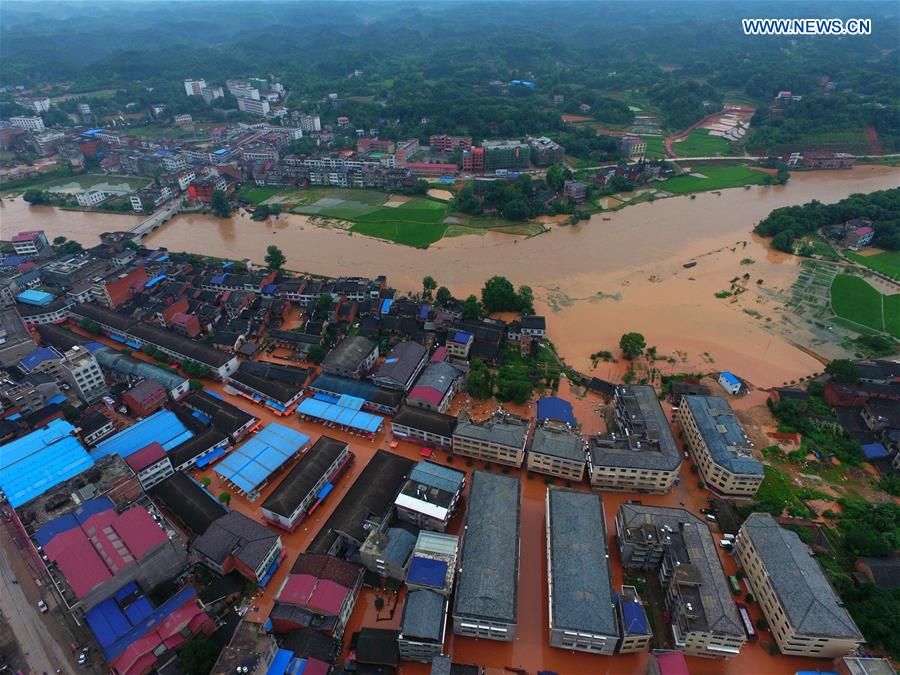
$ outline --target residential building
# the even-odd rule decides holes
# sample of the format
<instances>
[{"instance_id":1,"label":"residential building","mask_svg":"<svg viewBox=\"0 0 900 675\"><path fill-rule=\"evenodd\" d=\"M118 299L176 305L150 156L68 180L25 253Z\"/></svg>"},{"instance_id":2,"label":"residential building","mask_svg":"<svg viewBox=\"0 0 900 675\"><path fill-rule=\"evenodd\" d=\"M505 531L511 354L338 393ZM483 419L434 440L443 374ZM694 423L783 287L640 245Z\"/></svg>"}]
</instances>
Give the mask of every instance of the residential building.
<instances>
[{"instance_id":1,"label":"residential building","mask_svg":"<svg viewBox=\"0 0 900 675\"><path fill-rule=\"evenodd\" d=\"M613 421L615 429L612 433L594 435L588 441L588 471L591 485L594 489L664 493L670 489L677 478L682 456L653 388L647 385L617 385L613 397Z\"/></svg>"},{"instance_id":2,"label":"residential building","mask_svg":"<svg viewBox=\"0 0 900 675\"><path fill-rule=\"evenodd\" d=\"M269 101L265 99L256 99L249 97L237 97L238 109L244 112L261 116L267 116L270 114L271 110Z\"/></svg>"},{"instance_id":3,"label":"residential building","mask_svg":"<svg viewBox=\"0 0 900 675\"><path fill-rule=\"evenodd\" d=\"M675 646L687 655L714 658L728 658L738 654L746 639L743 625L737 611L713 537L707 524L686 510L621 503L616 516L616 533L621 565L626 568L658 571L660 585L665 595L665 608L670 618L670 626Z\"/></svg>"},{"instance_id":4,"label":"residential building","mask_svg":"<svg viewBox=\"0 0 900 675\"><path fill-rule=\"evenodd\" d=\"M13 236L11 241L16 255L30 257L39 255L49 248L49 243L43 230L30 230L21 232Z\"/></svg>"},{"instance_id":5,"label":"residential building","mask_svg":"<svg viewBox=\"0 0 900 675\"><path fill-rule=\"evenodd\" d=\"M644 140L637 136L626 136L620 139L619 143L621 154L630 159L637 159L641 158L646 154L647 144Z\"/></svg>"},{"instance_id":6,"label":"residential building","mask_svg":"<svg viewBox=\"0 0 900 675\"><path fill-rule=\"evenodd\" d=\"M453 435L453 450L454 454L472 457L480 460L520 467L524 459L529 426L529 421L500 411L484 422L459 421Z\"/></svg>"},{"instance_id":7,"label":"residential building","mask_svg":"<svg viewBox=\"0 0 900 675\"><path fill-rule=\"evenodd\" d=\"M519 533L521 500L519 478L483 471L474 471L465 523L460 567L453 608L453 630L457 635L510 642L514 641L517 625L517 613L520 537Z\"/></svg>"},{"instance_id":8,"label":"residential building","mask_svg":"<svg viewBox=\"0 0 900 675\"><path fill-rule=\"evenodd\" d=\"M269 522L292 533L310 512L327 498L340 474L349 466L353 459L348 443L323 435L313 445L300 459L263 503L261 508L263 517Z\"/></svg>"},{"instance_id":9,"label":"residential building","mask_svg":"<svg viewBox=\"0 0 900 675\"><path fill-rule=\"evenodd\" d=\"M406 583L409 590L426 589L434 591L448 598L452 592L459 546L459 538L454 535L443 534L421 529L412 552L406 575Z\"/></svg>"},{"instance_id":10,"label":"residential building","mask_svg":"<svg viewBox=\"0 0 900 675\"><path fill-rule=\"evenodd\" d=\"M809 549L795 532L781 527L769 513L754 513L743 523L735 540L734 547L751 588L763 611L769 628L781 652L785 655L830 658L851 654L864 642L862 634L845 608Z\"/></svg>"},{"instance_id":11,"label":"residential building","mask_svg":"<svg viewBox=\"0 0 900 675\"><path fill-rule=\"evenodd\" d=\"M535 429L527 457L527 466L528 470L578 482L583 479L586 462L584 440L577 431L548 424Z\"/></svg>"},{"instance_id":12,"label":"residential building","mask_svg":"<svg viewBox=\"0 0 900 675\"><path fill-rule=\"evenodd\" d=\"M449 153L457 151L467 151L471 149L472 145L472 141L471 137L465 136L451 136L444 134L431 135L428 142L432 152L440 152Z\"/></svg>"},{"instance_id":13,"label":"residential building","mask_svg":"<svg viewBox=\"0 0 900 675\"><path fill-rule=\"evenodd\" d=\"M51 103L49 97L43 96L33 97L28 96L15 98L14 101L19 106L27 108L38 114L49 110Z\"/></svg>"},{"instance_id":14,"label":"residential building","mask_svg":"<svg viewBox=\"0 0 900 675\"><path fill-rule=\"evenodd\" d=\"M453 435L458 420L452 416L426 409L412 406L402 405L393 417L391 423L392 431L394 436L421 443L427 446L448 450L452 449Z\"/></svg>"},{"instance_id":15,"label":"residential building","mask_svg":"<svg viewBox=\"0 0 900 675\"><path fill-rule=\"evenodd\" d=\"M725 496L749 498L755 495L763 480L763 464L753 456L752 446L727 401L721 397L688 395L682 397L677 415L689 446L707 487Z\"/></svg>"},{"instance_id":16,"label":"residential building","mask_svg":"<svg viewBox=\"0 0 900 675\"><path fill-rule=\"evenodd\" d=\"M408 592L405 600L398 639L400 659L419 661L430 663L433 657L442 654L447 621L448 599L440 594L428 589L421 589Z\"/></svg>"},{"instance_id":17,"label":"residential building","mask_svg":"<svg viewBox=\"0 0 900 675\"><path fill-rule=\"evenodd\" d=\"M885 658L868 657L846 656L835 658L834 665L834 669L838 675L897 675L896 671L890 661Z\"/></svg>"},{"instance_id":18,"label":"residential building","mask_svg":"<svg viewBox=\"0 0 900 675\"><path fill-rule=\"evenodd\" d=\"M297 117L297 122L303 132L320 132L321 130L320 116L316 115L304 113L299 113Z\"/></svg>"},{"instance_id":19,"label":"residential building","mask_svg":"<svg viewBox=\"0 0 900 675\"><path fill-rule=\"evenodd\" d=\"M260 100L260 96L259 89L251 83L245 80L226 80L226 87L231 95L238 99L244 98L248 98L256 100Z\"/></svg>"},{"instance_id":20,"label":"residential building","mask_svg":"<svg viewBox=\"0 0 900 675\"><path fill-rule=\"evenodd\" d=\"M421 461L414 467L396 499L395 504L398 519L423 529L444 532L457 507L466 483L466 473L433 462Z\"/></svg>"},{"instance_id":21,"label":"residential building","mask_svg":"<svg viewBox=\"0 0 900 675\"><path fill-rule=\"evenodd\" d=\"M206 86L201 88L201 95L207 104L211 104L213 100L224 97L224 91L222 87L218 85L214 85L212 86Z\"/></svg>"},{"instance_id":22,"label":"residential building","mask_svg":"<svg viewBox=\"0 0 900 675\"><path fill-rule=\"evenodd\" d=\"M187 96L197 96L202 95L202 91L207 85L205 79L185 79L183 83L185 91Z\"/></svg>"},{"instance_id":23,"label":"residential building","mask_svg":"<svg viewBox=\"0 0 900 675\"><path fill-rule=\"evenodd\" d=\"M649 648L652 637L652 633L645 610L635 587L627 585L622 585L620 594L616 599L616 605L622 638L619 644L618 653L646 652Z\"/></svg>"},{"instance_id":24,"label":"residential building","mask_svg":"<svg viewBox=\"0 0 900 675\"><path fill-rule=\"evenodd\" d=\"M448 334L446 345L448 355L455 358L463 360L468 359L471 348L474 342L474 334L464 331L454 331Z\"/></svg>"},{"instance_id":25,"label":"residential building","mask_svg":"<svg viewBox=\"0 0 900 675\"><path fill-rule=\"evenodd\" d=\"M446 362L430 362L424 369L407 397L406 403L411 406L423 408L444 414L449 407L456 392L461 388L465 374L463 370Z\"/></svg>"},{"instance_id":26,"label":"residential building","mask_svg":"<svg viewBox=\"0 0 900 675\"><path fill-rule=\"evenodd\" d=\"M264 526L236 511L231 511L217 520L199 537L193 542L193 550L200 562L219 574L223 575L235 570L252 582L263 586L278 565L282 547L281 537Z\"/></svg>"},{"instance_id":27,"label":"residential building","mask_svg":"<svg viewBox=\"0 0 900 675\"><path fill-rule=\"evenodd\" d=\"M615 653L620 639L620 634L613 595L603 507L600 495L548 487L546 499L546 543L550 646L558 648L611 656Z\"/></svg>"},{"instance_id":28,"label":"residential building","mask_svg":"<svg viewBox=\"0 0 900 675\"><path fill-rule=\"evenodd\" d=\"M266 675L281 651L274 637L271 633L264 631L261 624L241 619L228 644L220 652L211 670L211 675L230 675L238 673L249 675Z\"/></svg>"},{"instance_id":29,"label":"residential building","mask_svg":"<svg viewBox=\"0 0 900 675\"><path fill-rule=\"evenodd\" d=\"M462 162L464 171L483 171L485 167L485 149L482 147L471 147L470 149L463 152Z\"/></svg>"},{"instance_id":30,"label":"residential building","mask_svg":"<svg viewBox=\"0 0 900 675\"><path fill-rule=\"evenodd\" d=\"M856 158L854 155L843 153L807 153L803 155L803 163L810 169L848 169L854 166Z\"/></svg>"},{"instance_id":31,"label":"residential building","mask_svg":"<svg viewBox=\"0 0 900 675\"><path fill-rule=\"evenodd\" d=\"M647 675L691 675L684 654L680 651L655 649L651 654L650 659L648 664Z\"/></svg>"},{"instance_id":32,"label":"residential building","mask_svg":"<svg viewBox=\"0 0 900 675\"><path fill-rule=\"evenodd\" d=\"M566 180L564 183L563 192L563 196L573 203L579 204L584 202L587 194L587 185L581 181L575 180Z\"/></svg>"},{"instance_id":33,"label":"residential building","mask_svg":"<svg viewBox=\"0 0 900 675\"><path fill-rule=\"evenodd\" d=\"M0 308L0 367L11 367L16 365L24 358L35 350L36 344L15 307L10 305L9 307Z\"/></svg>"},{"instance_id":34,"label":"residential building","mask_svg":"<svg viewBox=\"0 0 900 675\"><path fill-rule=\"evenodd\" d=\"M407 139L409 140L400 141L396 144L395 153L395 161L398 163L410 162L413 157L418 153L420 149L418 139Z\"/></svg>"},{"instance_id":35,"label":"residential building","mask_svg":"<svg viewBox=\"0 0 900 675\"><path fill-rule=\"evenodd\" d=\"M416 541L416 534L409 528L399 524L395 527L373 528L368 534L358 552L359 562L370 571L382 577L399 583L405 579L407 570Z\"/></svg>"},{"instance_id":36,"label":"residential building","mask_svg":"<svg viewBox=\"0 0 900 675\"><path fill-rule=\"evenodd\" d=\"M546 335L546 322L545 317L534 315L527 315L522 317L520 324L520 331L522 336L529 336L538 339L543 339Z\"/></svg>"},{"instance_id":37,"label":"residential building","mask_svg":"<svg viewBox=\"0 0 900 675\"><path fill-rule=\"evenodd\" d=\"M64 359L61 364L64 377L79 398L86 403L91 404L108 394L108 389L104 375L95 357L85 348L74 346L64 354Z\"/></svg>"},{"instance_id":38,"label":"residential building","mask_svg":"<svg viewBox=\"0 0 900 675\"><path fill-rule=\"evenodd\" d=\"M90 447L115 431L114 420L98 412L90 411L81 418L78 423L81 438L84 443Z\"/></svg>"},{"instance_id":39,"label":"residential building","mask_svg":"<svg viewBox=\"0 0 900 675\"><path fill-rule=\"evenodd\" d=\"M725 371L720 373L718 380L719 385L729 393L733 395L738 395L744 391L744 383L732 373Z\"/></svg>"},{"instance_id":40,"label":"residential building","mask_svg":"<svg viewBox=\"0 0 900 675\"><path fill-rule=\"evenodd\" d=\"M415 380L420 374L428 359L428 350L419 343L411 340L399 343L392 348L385 360L378 368L371 378L376 385L389 389L395 389L405 392L409 391Z\"/></svg>"},{"instance_id":41,"label":"residential building","mask_svg":"<svg viewBox=\"0 0 900 675\"><path fill-rule=\"evenodd\" d=\"M176 471L175 473L155 485L147 493L184 527L189 534L195 537L201 536L218 520L229 512L220 501L185 471Z\"/></svg>"},{"instance_id":42,"label":"residential building","mask_svg":"<svg viewBox=\"0 0 900 675\"><path fill-rule=\"evenodd\" d=\"M483 141L482 145L484 156L484 170L490 172L499 170L520 171L528 168L531 159L530 146L526 143L515 141Z\"/></svg>"},{"instance_id":43,"label":"residential building","mask_svg":"<svg viewBox=\"0 0 900 675\"><path fill-rule=\"evenodd\" d=\"M361 377L373 367L378 357L378 345L364 337L356 335L347 337L340 342L325 358L322 363L323 372L345 377L357 378Z\"/></svg>"},{"instance_id":44,"label":"residential building","mask_svg":"<svg viewBox=\"0 0 900 675\"><path fill-rule=\"evenodd\" d=\"M12 127L19 128L34 132L42 132L46 128L42 118L38 116L14 116L10 118L10 123Z\"/></svg>"},{"instance_id":45,"label":"residential building","mask_svg":"<svg viewBox=\"0 0 900 675\"><path fill-rule=\"evenodd\" d=\"M547 137L529 138L531 161L535 166L549 166L562 163L565 158L565 149L559 144Z\"/></svg>"},{"instance_id":46,"label":"residential building","mask_svg":"<svg viewBox=\"0 0 900 675\"><path fill-rule=\"evenodd\" d=\"M135 473L145 492L175 473L171 460L163 446L154 441L142 449L127 456L124 460Z\"/></svg>"},{"instance_id":47,"label":"residential building","mask_svg":"<svg viewBox=\"0 0 900 675\"><path fill-rule=\"evenodd\" d=\"M160 383L151 379L144 379L133 387L123 395L122 400L135 418L147 417L165 406L168 400L167 389Z\"/></svg>"},{"instance_id":48,"label":"residential building","mask_svg":"<svg viewBox=\"0 0 900 675\"><path fill-rule=\"evenodd\" d=\"M372 153L394 153L395 147L394 141L376 138L360 138L357 142L357 152L361 154Z\"/></svg>"}]
</instances>

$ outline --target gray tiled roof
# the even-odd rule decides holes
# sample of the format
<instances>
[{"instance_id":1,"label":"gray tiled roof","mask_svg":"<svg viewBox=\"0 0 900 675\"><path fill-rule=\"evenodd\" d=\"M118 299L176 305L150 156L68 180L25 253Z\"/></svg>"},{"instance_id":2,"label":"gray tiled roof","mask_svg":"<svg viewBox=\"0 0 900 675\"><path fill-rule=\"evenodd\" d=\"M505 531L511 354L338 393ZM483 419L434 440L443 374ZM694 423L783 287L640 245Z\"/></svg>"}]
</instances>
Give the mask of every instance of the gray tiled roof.
<instances>
[{"instance_id":1,"label":"gray tiled roof","mask_svg":"<svg viewBox=\"0 0 900 675\"><path fill-rule=\"evenodd\" d=\"M438 593L425 589L412 591L408 593L404 607L401 629L401 635L405 638L417 638L437 642L441 640L444 615L445 598Z\"/></svg>"},{"instance_id":2,"label":"gray tiled roof","mask_svg":"<svg viewBox=\"0 0 900 675\"><path fill-rule=\"evenodd\" d=\"M847 611L841 606L840 601L818 564L811 555L808 546L802 542L796 533L781 527L770 514L754 513L746 520L741 529L745 532L759 555L770 582L792 626L802 634L841 638L862 639L861 633Z\"/></svg>"},{"instance_id":3,"label":"gray tiled roof","mask_svg":"<svg viewBox=\"0 0 900 675\"><path fill-rule=\"evenodd\" d=\"M519 450L523 448L528 430L527 425L512 424L490 420L481 424L477 424L470 422L459 422L454 433L454 437L469 438L501 445Z\"/></svg>"},{"instance_id":4,"label":"gray tiled roof","mask_svg":"<svg viewBox=\"0 0 900 675\"><path fill-rule=\"evenodd\" d=\"M531 451L540 454L569 460L585 462L584 444L580 434L555 431L541 427L536 430L532 438Z\"/></svg>"},{"instance_id":5,"label":"gray tiled roof","mask_svg":"<svg viewBox=\"0 0 900 675\"><path fill-rule=\"evenodd\" d=\"M193 545L194 549L219 564L223 563L228 555L232 554L251 569L257 569L278 538L276 534L264 526L236 511L231 511L211 524L203 535L196 539Z\"/></svg>"},{"instance_id":6,"label":"gray tiled roof","mask_svg":"<svg viewBox=\"0 0 900 675\"><path fill-rule=\"evenodd\" d=\"M427 349L416 341L407 341L400 343L393 347L373 377L374 381L390 381L399 386L406 386L427 353Z\"/></svg>"},{"instance_id":7,"label":"gray tiled roof","mask_svg":"<svg viewBox=\"0 0 900 675\"><path fill-rule=\"evenodd\" d=\"M763 475L762 463L753 457L751 446L740 424L727 401L721 397L709 396L695 396L691 395L682 397L682 405L688 408L706 444L715 463L732 473L741 474Z\"/></svg>"},{"instance_id":8,"label":"gray tiled roof","mask_svg":"<svg viewBox=\"0 0 900 675\"><path fill-rule=\"evenodd\" d=\"M517 591L519 568L520 484L519 478L483 471L474 471L472 478L454 609L454 616L482 617L501 622L515 623L517 616Z\"/></svg>"},{"instance_id":9,"label":"gray tiled roof","mask_svg":"<svg viewBox=\"0 0 900 675\"><path fill-rule=\"evenodd\" d=\"M359 335L346 338L333 349L325 358L322 365L324 369L356 370L361 364L376 347L375 343Z\"/></svg>"},{"instance_id":10,"label":"gray tiled roof","mask_svg":"<svg viewBox=\"0 0 900 675\"><path fill-rule=\"evenodd\" d=\"M426 387L431 388L443 394L449 390L455 381L463 375L463 371L456 367L446 362L438 362L427 365L415 383L415 387Z\"/></svg>"},{"instance_id":11,"label":"gray tiled roof","mask_svg":"<svg viewBox=\"0 0 900 675\"><path fill-rule=\"evenodd\" d=\"M417 464L410 473L410 480L416 481L424 485L437 488L451 493L455 493L460 490L465 481L466 476L464 472L449 468L433 462L423 461Z\"/></svg>"},{"instance_id":12,"label":"gray tiled roof","mask_svg":"<svg viewBox=\"0 0 900 675\"><path fill-rule=\"evenodd\" d=\"M618 637L619 633L614 606L602 503L599 495L571 490L550 488L548 492L549 506L549 542L552 591L551 622L554 629L568 629Z\"/></svg>"}]
</instances>

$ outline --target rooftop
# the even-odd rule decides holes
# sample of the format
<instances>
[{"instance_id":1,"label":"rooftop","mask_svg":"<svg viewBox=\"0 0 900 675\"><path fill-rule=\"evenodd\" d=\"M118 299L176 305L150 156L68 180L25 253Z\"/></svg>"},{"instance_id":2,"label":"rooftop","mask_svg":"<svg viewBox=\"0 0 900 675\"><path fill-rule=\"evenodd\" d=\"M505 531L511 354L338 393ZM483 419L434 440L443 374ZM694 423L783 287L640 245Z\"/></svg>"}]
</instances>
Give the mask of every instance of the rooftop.
<instances>
[{"instance_id":1,"label":"rooftop","mask_svg":"<svg viewBox=\"0 0 900 675\"><path fill-rule=\"evenodd\" d=\"M110 454L117 454L124 458L145 447L152 442L158 442L167 452L195 435L184 424L174 412L163 409L112 436L105 439L97 444L91 455L96 458Z\"/></svg>"},{"instance_id":2,"label":"rooftop","mask_svg":"<svg viewBox=\"0 0 900 675\"><path fill-rule=\"evenodd\" d=\"M690 411L709 450L714 462L732 473L743 474L762 475L763 470L762 464L752 456L752 447L729 404L724 398L713 396L699 396L690 395L682 397L682 402Z\"/></svg>"},{"instance_id":3,"label":"rooftop","mask_svg":"<svg viewBox=\"0 0 900 675\"><path fill-rule=\"evenodd\" d=\"M346 338L333 349L326 357L322 363L323 368L327 370L336 369L346 371L356 371L368 356L377 346L371 340L361 336L351 336Z\"/></svg>"},{"instance_id":4,"label":"rooftop","mask_svg":"<svg viewBox=\"0 0 900 675\"><path fill-rule=\"evenodd\" d=\"M462 553L454 609L454 616L468 616L512 623L517 621L517 592L519 567L520 483L519 478L475 470L472 476Z\"/></svg>"},{"instance_id":5,"label":"rooftop","mask_svg":"<svg viewBox=\"0 0 900 675\"><path fill-rule=\"evenodd\" d=\"M793 628L801 634L839 638L862 639L861 633L846 610L807 546L795 532L782 528L770 514L754 513L746 520L741 529L749 538L758 554L768 578Z\"/></svg>"},{"instance_id":6,"label":"rooftop","mask_svg":"<svg viewBox=\"0 0 900 675\"><path fill-rule=\"evenodd\" d=\"M528 432L528 425L513 419L502 416L497 416L481 423L459 421L453 436L479 440L517 449L524 447Z\"/></svg>"},{"instance_id":7,"label":"rooftop","mask_svg":"<svg viewBox=\"0 0 900 675\"><path fill-rule=\"evenodd\" d=\"M231 451L215 468L216 473L248 494L252 494L267 478L301 450L311 440L308 436L282 424L270 423L240 446Z\"/></svg>"},{"instance_id":8,"label":"rooftop","mask_svg":"<svg viewBox=\"0 0 900 675\"><path fill-rule=\"evenodd\" d=\"M599 495L550 487L548 491L550 581L552 590L551 623L554 629L567 629L601 635L618 636L619 632L614 604L602 500Z\"/></svg>"},{"instance_id":9,"label":"rooftop","mask_svg":"<svg viewBox=\"0 0 900 675\"><path fill-rule=\"evenodd\" d=\"M348 443L323 435L313 445L300 459L278 486L262 504L262 508L287 518L291 517L299 505L323 476L328 469L348 448Z\"/></svg>"},{"instance_id":10,"label":"rooftop","mask_svg":"<svg viewBox=\"0 0 900 675\"><path fill-rule=\"evenodd\" d=\"M451 439L457 424L456 417L430 410L413 406L402 405L393 417L392 424L397 424Z\"/></svg>"},{"instance_id":11,"label":"rooftop","mask_svg":"<svg viewBox=\"0 0 900 675\"><path fill-rule=\"evenodd\" d=\"M395 345L377 370L373 377L383 381L390 381L398 386L406 386L429 351L418 342L406 341Z\"/></svg>"},{"instance_id":12,"label":"rooftop","mask_svg":"<svg viewBox=\"0 0 900 675\"><path fill-rule=\"evenodd\" d=\"M541 427L535 430L532 438L531 451L537 453L574 461L585 462L584 442L580 434Z\"/></svg>"},{"instance_id":13,"label":"rooftop","mask_svg":"<svg viewBox=\"0 0 900 675\"><path fill-rule=\"evenodd\" d=\"M178 471L149 490L149 494L158 501L196 536L203 535L211 524L226 514L227 510L217 499L185 472Z\"/></svg>"},{"instance_id":14,"label":"rooftop","mask_svg":"<svg viewBox=\"0 0 900 675\"><path fill-rule=\"evenodd\" d=\"M418 589L408 593L405 601L400 631L402 638L424 640L434 642L442 642L444 631L446 601L445 597L433 591L425 589Z\"/></svg>"},{"instance_id":15,"label":"rooftop","mask_svg":"<svg viewBox=\"0 0 900 675\"><path fill-rule=\"evenodd\" d=\"M279 538L279 535L237 511L230 511L210 525L206 532L194 541L193 548L218 564L222 564L231 554L252 570L256 570L266 557Z\"/></svg>"}]
</instances>

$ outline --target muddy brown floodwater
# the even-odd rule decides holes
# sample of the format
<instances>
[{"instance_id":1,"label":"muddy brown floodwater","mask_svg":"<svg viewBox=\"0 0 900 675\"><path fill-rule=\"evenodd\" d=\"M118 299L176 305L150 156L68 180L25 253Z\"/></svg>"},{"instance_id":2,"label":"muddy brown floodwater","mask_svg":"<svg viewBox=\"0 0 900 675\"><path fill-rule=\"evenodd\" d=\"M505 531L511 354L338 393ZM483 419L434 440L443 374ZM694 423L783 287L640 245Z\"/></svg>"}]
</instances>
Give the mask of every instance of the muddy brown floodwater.
<instances>
[{"instance_id":1,"label":"muddy brown floodwater","mask_svg":"<svg viewBox=\"0 0 900 675\"><path fill-rule=\"evenodd\" d=\"M261 262L270 243L282 248L291 269L330 275L387 275L391 284L403 291L419 290L422 278L428 274L460 296L477 293L486 278L498 274L535 289L536 309L548 316L549 333L560 353L572 366L601 377L621 377L621 364L591 364L590 355L600 350L615 351L622 332L641 331L658 352L675 362L657 361L662 372L730 369L759 387L775 386L822 369L820 361L795 346L810 338L799 329L785 329L777 303L757 292L759 288L788 288L797 276L798 259L771 251L762 239L752 236L752 227L775 208L817 200L833 203L851 194L900 186L900 170L894 167L863 166L847 171L795 173L787 186L734 189L658 200L599 215L580 225L554 227L551 232L529 239L500 234L445 239L424 251L310 224L304 216L284 215L266 223L253 222L245 213L229 220L200 215L180 215L146 239L146 245ZM0 215L4 232L39 226L51 237L61 234L91 245L101 232L129 227L135 217L62 211L46 207L30 208L18 199L2 204ZM714 297L715 292L728 289L732 279L749 273L748 291L738 302ZM690 259L698 264L689 270L682 265Z\"/></svg>"}]
</instances>

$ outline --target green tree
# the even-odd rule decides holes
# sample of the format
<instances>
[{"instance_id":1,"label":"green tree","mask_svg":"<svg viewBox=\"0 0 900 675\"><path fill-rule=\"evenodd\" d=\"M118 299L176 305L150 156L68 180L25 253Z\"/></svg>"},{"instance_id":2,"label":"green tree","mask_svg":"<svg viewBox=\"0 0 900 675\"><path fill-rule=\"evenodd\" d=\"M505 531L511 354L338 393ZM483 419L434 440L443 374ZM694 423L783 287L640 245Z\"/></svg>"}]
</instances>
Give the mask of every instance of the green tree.
<instances>
[{"instance_id":1,"label":"green tree","mask_svg":"<svg viewBox=\"0 0 900 675\"><path fill-rule=\"evenodd\" d=\"M79 323L80 327L84 330L93 334L100 334L101 330L99 324L95 321L88 318L83 318Z\"/></svg>"},{"instance_id":2,"label":"green tree","mask_svg":"<svg viewBox=\"0 0 900 675\"><path fill-rule=\"evenodd\" d=\"M482 306L475 295L470 295L465 300L462 307L462 315L464 320L473 320L481 318L483 311Z\"/></svg>"},{"instance_id":3,"label":"green tree","mask_svg":"<svg viewBox=\"0 0 900 675\"><path fill-rule=\"evenodd\" d=\"M844 383L856 383L858 380L858 368L850 359L834 359L825 366L825 371L834 381Z\"/></svg>"},{"instance_id":4,"label":"green tree","mask_svg":"<svg viewBox=\"0 0 900 675\"><path fill-rule=\"evenodd\" d=\"M66 243L67 239L65 236L58 236L53 239L53 242L52 242L54 246L61 246Z\"/></svg>"},{"instance_id":5,"label":"green tree","mask_svg":"<svg viewBox=\"0 0 900 675\"><path fill-rule=\"evenodd\" d=\"M437 288L436 297L437 304L444 305L452 299L452 295L449 289L444 286Z\"/></svg>"},{"instance_id":6,"label":"green tree","mask_svg":"<svg viewBox=\"0 0 900 675\"><path fill-rule=\"evenodd\" d=\"M185 644L178 652L182 667L187 675L209 675L213 668L220 651L219 645L202 634L195 637Z\"/></svg>"},{"instance_id":7,"label":"green tree","mask_svg":"<svg viewBox=\"0 0 900 675\"><path fill-rule=\"evenodd\" d=\"M286 261L286 258L284 254L276 245L272 244L267 247L267 252L265 257L265 261L269 269L276 270L280 270Z\"/></svg>"},{"instance_id":8,"label":"green tree","mask_svg":"<svg viewBox=\"0 0 900 675\"><path fill-rule=\"evenodd\" d=\"M472 187L468 186L460 190L453 199L450 206L455 210L464 213L474 215L481 213L482 209L482 204L478 197L476 196Z\"/></svg>"},{"instance_id":9,"label":"green tree","mask_svg":"<svg viewBox=\"0 0 900 675\"><path fill-rule=\"evenodd\" d=\"M328 312L331 306L333 300L331 295L326 293L322 293L317 299L315 308L317 314L322 314Z\"/></svg>"},{"instance_id":10,"label":"green tree","mask_svg":"<svg viewBox=\"0 0 900 675\"><path fill-rule=\"evenodd\" d=\"M528 219L529 215L529 208L527 202L522 199L514 199L506 203L503 209L503 214L506 219L513 221L523 221Z\"/></svg>"},{"instance_id":11,"label":"green tree","mask_svg":"<svg viewBox=\"0 0 900 675\"><path fill-rule=\"evenodd\" d=\"M481 359L472 359L466 383L467 392L476 399L486 399L492 397L494 386L493 375Z\"/></svg>"},{"instance_id":12,"label":"green tree","mask_svg":"<svg viewBox=\"0 0 900 675\"><path fill-rule=\"evenodd\" d=\"M307 355L310 361L314 363L319 364L323 361L326 355L325 348L321 345L314 345L308 350Z\"/></svg>"},{"instance_id":13,"label":"green tree","mask_svg":"<svg viewBox=\"0 0 900 675\"><path fill-rule=\"evenodd\" d=\"M200 482L204 487L208 488L211 484L212 480L208 477L204 476L205 477L201 477Z\"/></svg>"},{"instance_id":14,"label":"green tree","mask_svg":"<svg viewBox=\"0 0 900 675\"><path fill-rule=\"evenodd\" d=\"M192 391L196 391L204 389L204 384L201 380L195 379L191 379L189 382L189 386Z\"/></svg>"},{"instance_id":15,"label":"green tree","mask_svg":"<svg viewBox=\"0 0 900 675\"><path fill-rule=\"evenodd\" d=\"M622 335L619 345L626 359L632 359L642 354L646 346L646 341L642 334L635 332L630 332Z\"/></svg>"},{"instance_id":16,"label":"green tree","mask_svg":"<svg viewBox=\"0 0 900 675\"><path fill-rule=\"evenodd\" d=\"M432 295L434 291L437 287L437 283L433 277L429 276L425 276L423 279L423 294L426 299L431 299Z\"/></svg>"},{"instance_id":17,"label":"green tree","mask_svg":"<svg viewBox=\"0 0 900 675\"><path fill-rule=\"evenodd\" d=\"M513 286L505 277L499 276L493 276L485 282L481 294L481 298L482 304L487 312L514 311L518 309L518 300Z\"/></svg>"},{"instance_id":18,"label":"green tree","mask_svg":"<svg viewBox=\"0 0 900 675\"><path fill-rule=\"evenodd\" d=\"M231 494L227 492L223 491L218 498L221 503L226 506L230 505L231 498Z\"/></svg>"},{"instance_id":19,"label":"green tree","mask_svg":"<svg viewBox=\"0 0 900 675\"><path fill-rule=\"evenodd\" d=\"M557 192L561 191L564 186L565 180L565 175L563 167L557 164L550 167L547 171L545 180L548 186Z\"/></svg>"},{"instance_id":20,"label":"green tree","mask_svg":"<svg viewBox=\"0 0 900 675\"><path fill-rule=\"evenodd\" d=\"M534 313L533 299L533 293L532 288L526 285L521 285L518 290L516 303L518 311L524 315Z\"/></svg>"},{"instance_id":21,"label":"green tree","mask_svg":"<svg viewBox=\"0 0 900 675\"><path fill-rule=\"evenodd\" d=\"M212 195L211 204L212 213L218 217L225 218L230 217L232 212L231 205L228 199L226 192L221 190L215 190Z\"/></svg>"}]
</instances>

